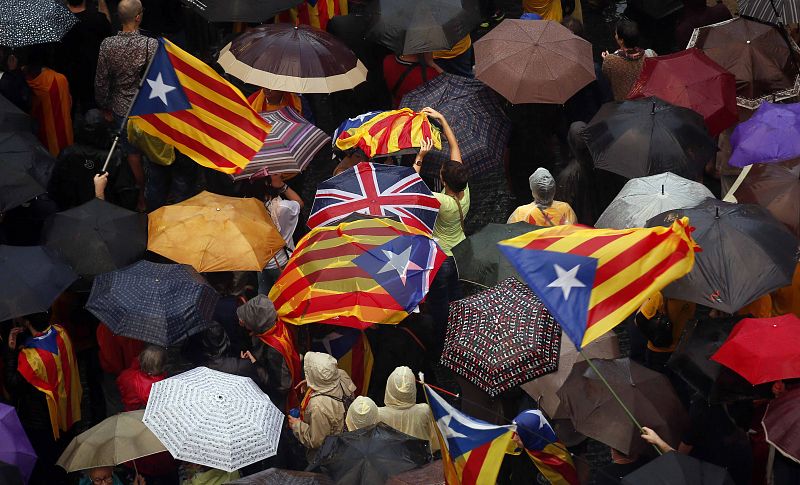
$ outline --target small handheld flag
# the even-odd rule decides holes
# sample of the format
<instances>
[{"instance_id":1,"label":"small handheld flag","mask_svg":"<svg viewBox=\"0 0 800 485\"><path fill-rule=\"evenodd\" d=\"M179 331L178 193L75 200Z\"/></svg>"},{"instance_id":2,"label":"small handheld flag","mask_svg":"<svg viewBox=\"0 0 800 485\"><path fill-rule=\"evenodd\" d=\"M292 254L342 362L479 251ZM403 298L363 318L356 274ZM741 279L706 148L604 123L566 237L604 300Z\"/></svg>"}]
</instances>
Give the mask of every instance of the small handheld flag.
<instances>
[{"instance_id":1,"label":"small handheld flag","mask_svg":"<svg viewBox=\"0 0 800 485\"><path fill-rule=\"evenodd\" d=\"M405 153L415 147L419 147L422 140L432 139L435 148L441 149L441 135L440 130L432 125L425 114L415 112L408 108L403 108L398 110L384 111L372 111L344 121L334 133L333 142L335 148L343 151L356 147L360 148L369 158L399 153Z\"/></svg>"}]
</instances>

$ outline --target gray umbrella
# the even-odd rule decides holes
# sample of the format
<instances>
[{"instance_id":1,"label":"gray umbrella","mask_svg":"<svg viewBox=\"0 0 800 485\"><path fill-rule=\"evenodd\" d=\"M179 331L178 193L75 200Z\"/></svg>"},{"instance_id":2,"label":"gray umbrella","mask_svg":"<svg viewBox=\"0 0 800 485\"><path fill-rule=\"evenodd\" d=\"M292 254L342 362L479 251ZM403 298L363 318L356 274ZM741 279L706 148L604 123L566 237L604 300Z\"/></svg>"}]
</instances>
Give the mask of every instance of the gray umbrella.
<instances>
[{"instance_id":1,"label":"gray umbrella","mask_svg":"<svg viewBox=\"0 0 800 485\"><path fill-rule=\"evenodd\" d=\"M38 44L57 42L78 22L78 18L60 3L54 0L3 0L0 4L0 45L16 48Z\"/></svg>"}]
</instances>

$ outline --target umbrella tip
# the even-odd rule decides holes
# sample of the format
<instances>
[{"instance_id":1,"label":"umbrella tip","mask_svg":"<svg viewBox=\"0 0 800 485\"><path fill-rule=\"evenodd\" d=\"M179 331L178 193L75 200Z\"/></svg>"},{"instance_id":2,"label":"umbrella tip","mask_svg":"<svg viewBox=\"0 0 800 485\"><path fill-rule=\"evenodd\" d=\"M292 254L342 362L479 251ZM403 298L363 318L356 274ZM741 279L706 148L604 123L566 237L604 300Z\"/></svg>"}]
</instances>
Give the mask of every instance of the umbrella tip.
<instances>
[{"instance_id":1,"label":"umbrella tip","mask_svg":"<svg viewBox=\"0 0 800 485\"><path fill-rule=\"evenodd\" d=\"M661 188L661 194L662 196L665 195L665 187L662 183Z\"/></svg>"},{"instance_id":2,"label":"umbrella tip","mask_svg":"<svg viewBox=\"0 0 800 485\"><path fill-rule=\"evenodd\" d=\"M719 219L720 218L719 211L719 207L716 207L715 216L716 219Z\"/></svg>"},{"instance_id":3,"label":"umbrella tip","mask_svg":"<svg viewBox=\"0 0 800 485\"><path fill-rule=\"evenodd\" d=\"M655 114L656 104L654 100L652 103L652 106L651 115L653 115Z\"/></svg>"}]
</instances>

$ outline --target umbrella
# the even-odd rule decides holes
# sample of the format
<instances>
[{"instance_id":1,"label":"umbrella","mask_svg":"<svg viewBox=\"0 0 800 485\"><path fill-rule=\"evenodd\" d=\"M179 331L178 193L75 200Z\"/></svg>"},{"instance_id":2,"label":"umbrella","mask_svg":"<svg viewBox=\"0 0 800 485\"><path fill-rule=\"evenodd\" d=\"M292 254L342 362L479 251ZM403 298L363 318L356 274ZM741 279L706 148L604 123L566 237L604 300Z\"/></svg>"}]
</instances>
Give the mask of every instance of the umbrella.
<instances>
[{"instance_id":1,"label":"umbrella","mask_svg":"<svg viewBox=\"0 0 800 485\"><path fill-rule=\"evenodd\" d=\"M46 311L57 297L78 278L70 267L42 246L28 246L24 247L0 245L0 321L39 312Z\"/></svg>"},{"instance_id":2,"label":"umbrella","mask_svg":"<svg viewBox=\"0 0 800 485\"><path fill-rule=\"evenodd\" d=\"M762 421L762 425L766 434L766 440L785 456L800 463L800 389L792 389L769 403Z\"/></svg>"},{"instance_id":3,"label":"umbrella","mask_svg":"<svg viewBox=\"0 0 800 485\"><path fill-rule=\"evenodd\" d=\"M780 162L795 158L800 157L800 103L784 104L763 103L749 120L743 122L735 128L730 138L732 153L728 163L733 166L740 167L756 163Z\"/></svg>"},{"instance_id":4,"label":"umbrella","mask_svg":"<svg viewBox=\"0 0 800 485\"><path fill-rule=\"evenodd\" d=\"M422 467L395 475L391 477L386 481L385 485L446 485L442 460L436 460Z\"/></svg>"},{"instance_id":5,"label":"umbrella","mask_svg":"<svg viewBox=\"0 0 800 485\"><path fill-rule=\"evenodd\" d=\"M444 366L462 376L493 397L526 382L555 371L558 367L561 330L544 305L528 286L515 278L508 278L491 288L472 296L451 303L447 329L441 360Z\"/></svg>"},{"instance_id":6,"label":"umbrella","mask_svg":"<svg viewBox=\"0 0 800 485\"><path fill-rule=\"evenodd\" d=\"M239 22L260 23L280 12L298 5L303 0L181 0L184 3L210 22Z\"/></svg>"},{"instance_id":7,"label":"umbrella","mask_svg":"<svg viewBox=\"0 0 800 485\"><path fill-rule=\"evenodd\" d=\"M75 437L60 456L56 464L65 469L67 473L97 467L112 467L129 461L162 452L167 451L163 444L156 437L142 422L144 410L137 410L118 414L107 418L91 428Z\"/></svg>"},{"instance_id":8,"label":"umbrella","mask_svg":"<svg viewBox=\"0 0 800 485\"><path fill-rule=\"evenodd\" d=\"M688 207L693 207L708 198L713 198L713 194L703 185L676 175L670 172L629 180L620 192L602 214L595 225L596 228L624 229L638 227L644 227L648 220L665 211Z\"/></svg>"},{"instance_id":9,"label":"umbrella","mask_svg":"<svg viewBox=\"0 0 800 485\"><path fill-rule=\"evenodd\" d=\"M144 255L147 243L146 224L146 216L95 198L86 203L68 210L51 215L46 221L43 230L43 244L56 252L66 260L79 275L92 276L118 269L134 262Z\"/></svg>"},{"instance_id":10,"label":"umbrella","mask_svg":"<svg viewBox=\"0 0 800 485\"><path fill-rule=\"evenodd\" d=\"M797 240L785 226L771 216L767 210L759 206L744 204L733 204L712 199L707 200L693 208L676 210L663 213L647 222L648 228L659 225L668 226L676 219L687 217L696 229L691 235L703 250L695 255L695 264L690 273L667 286L663 291L665 297L694 302L732 314L758 298L779 288L790 285L795 267L795 258L798 244Z\"/></svg>"},{"instance_id":11,"label":"umbrella","mask_svg":"<svg viewBox=\"0 0 800 485\"><path fill-rule=\"evenodd\" d=\"M30 117L5 97L0 94L0 132L17 131L27 131L31 129L32 121Z\"/></svg>"},{"instance_id":12,"label":"umbrella","mask_svg":"<svg viewBox=\"0 0 800 485\"><path fill-rule=\"evenodd\" d=\"M541 21L535 22L517 19L506 19L474 44L476 77L501 94L512 103L548 103L563 104L578 91L595 79L595 74L591 43L575 35L567 28L554 21Z\"/></svg>"},{"instance_id":13,"label":"umbrella","mask_svg":"<svg viewBox=\"0 0 800 485\"><path fill-rule=\"evenodd\" d=\"M210 325L214 309L219 296L194 269L187 265L154 263L147 261L142 261L122 269L100 275L95 278L86 308L109 327L114 334L128 337L166 347L203 330Z\"/></svg>"},{"instance_id":14,"label":"umbrella","mask_svg":"<svg viewBox=\"0 0 800 485\"><path fill-rule=\"evenodd\" d=\"M299 471L271 468L227 483L227 485L335 485L335 482L327 476L323 474Z\"/></svg>"},{"instance_id":15,"label":"umbrella","mask_svg":"<svg viewBox=\"0 0 800 485\"><path fill-rule=\"evenodd\" d=\"M702 115L711 135L715 136L739 121L736 103L736 84L735 77L720 66L699 49L692 48L668 55L645 58L643 69L628 95L628 100L654 96L675 105L691 109Z\"/></svg>"},{"instance_id":16,"label":"umbrella","mask_svg":"<svg viewBox=\"0 0 800 485\"><path fill-rule=\"evenodd\" d=\"M153 384L143 419L144 424L150 429L176 459L207 466L230 472L275 455L285 417L251 379L202 367L198 367Z\"/></svg>"},{"instance_id":17,"label":"umbrella","mask_svg":"<svg viewBox=\"0 0 800 485\"><path fill-rule=\"evenodd\" d=\"M389 476L408 471L426 463L430 460L430 451L428 441L417 439L396 430L383 423L327 437L307 469L311 471L319 470L332 477L338 485L371 485L385 483Z\"/></svg>"},{"instance_id":18,"label":"umbrella","mask_svg":"<svg viewBox=\"0 0 800 485\"><path fill-rule=\"evenodd\" d=\"M800 378L800 319L792 313L772 318L745 318L736 325L726 341L711 358L713 360L733 370L755 385L781 380Z\"/></svg>"},{"instance_id":19,"label":"umbrella","mask_svg":"<svg viewBox=\"0 0 800 485\"><path fill-rule=\"evenodd\" d=\"M458 267L459 279L487 288L491 287L499 282L511 277L520 279L517 272L506 257L498 250L497 242L512 238L541 228L524 222L519 222L512 224L489 223L477 232L471 235L453 248L453 254Z\"/></svg>"},{"instance_id":20,"label":"umbrella","mask_svg":"<svg viewBox=\"0 0 800 485\"><path fill-rule=\"evenodd\" d=\"M367 35L368 39L383 45L398 54L414 54L449 49L466 36L480 23L480 12L477 0L376 0L369 5L369 12L373 19L373 24Z\"/></svg>"},{"instance_id":21,"label":"umbrella","mask_svg":"<svg viewBox=\"0 0 800 485\"><path fill-rule=\"evenodd\" d=\"M442 74L403 96L400 106L419 111L428 105L441 112L447 119L457 138L464 162L469 169L471 177L502 170L504 151L510 138L511 124L503 110L500 96L478 80L450 74ZM448 159L449 148L443 139L441 150L433 150L427 157L422 169L426 175L438 177L439 170L442 162Z\"/></svg>"},{"instance_id":22,"label":"umbrella","mask_svg":"<svg viewBox=\"0 0 800 485\"><path fill-rule=\"evenodd\" d=\"M6 404L0 403L0 462L12 465L17 469L17 473L21 476L25 483L28 483L36 461L37 456L27 436L17 415L15 408ZM4 476L0 471L0 479ZM7 482L0 480L1 484Z\"/></svg>"},{"instance_id":23,"label":"umbrella","mask_svg":"<svg viewBox=\"0 0 800 485\"><path fill-rule=\"evenodd\" d=\"M56 161L32 133L24 132L10 132L8 133L0 133L0 163L12 165L19 170L23 170L30 174L41 186L48 187L49 183Z\"/></svg>"},{"instance_id":24,"label":"umbrella","mask_svg":"<svg viewBox=\"0 0 800 485\"><path fill-rule=\"evenodd\" d=\"M0 160L0 214L19 206L32 199L45 193L46 189L34 178L31 169L16 164L6 163Z\"/></svg>"},{"instance_id":25,"label":"umbrella","mask_svg":"<svg viewBox=\"0 0 800 485\"><path fill-rule=\"evenodd\" d=\"M582 356L568 337L561 339L557 371L539 377L521 386L523 390L537 402L538 406L552 418L562 418L564 409L560 409L560 402L557 392L564 384L576 362L583 361L586 357L596 359L615 359L621 357L618 338L614 332L607 332L587 345L582 350Z\"/></svg>"},{"instance_id":26,"label":"umbrella","mask_svg":"<svg viewBox=\"0 0 800 485\"><path fill-rule=\"evenodd\" d=\"M432 233L440 204L420 176L411 167L395 166L363 162L319 184L308 221L309 228L325 225L335 225L345 217L355 212L364 213L375 216L396 216L405 224L428 234Z\"/></svg>"},{"instance_id":27,"label":"umbrella","mask_svg":"<svg viewBox=\"0 0 800 485\"><path fill-rule=\"evenodd\" d=\"M70 12L63 4L52 0L6 0L0 4L0 45L12 48L18 48L38 44L58 42L78 21L77 17Z\"/></svg>"},{"instance_id":28,"label":"umbrella","mask_svg":"<svg viewBox=\"0 0 800 485\"><path fill-rule=\"evenodd\" d=\"M697 47L723 68L735 75L737 87L737 105L749 109L755 109L765 100L778 101L796 96L800 91L800 77L786 41L777 27L739 17L729 20L695 29L687 47ZM800 52L796 44L790 40L794 52Z\"/></svg>"},{"instance_id":29,"label":"umbrella","mask_svg":"<svg viewBox=\"0 0 800 485\"><path fill-rule=\"evenodd\" d=\"M641 453L647 449L647 445L640 437L640 433L593 369L589 366L587 360L576 363L558 394L565 411L569 416L577 431L626 454ZM666 376L646 368L626 358L611 360L592 359L592 361L626 405L634 414L638 421L653 429L671 446L676 447L687 421L685 410Z\"/></svg>"},{"instance_id":30,"label":"umbrella","mask_svg":"<svg viewBox=\"0 0 800 485\"><path fill-rule=\"evenodd\" d=\"M800 238L800 206L797 202L800 198L800 158L787 162L768 164L754 164L741 184L734 192L734 196L739 203L756 204L766 208L775 218L783 223L793 232L796 237Z\"/></svg>"},{"instance_id":31,"label":"umbrella","mask_svg":"<svg viewBox=\"0 0 800 485\"><path fill-rule=\"evenodd\" d=\"M627 4L631 8L653 19L661 19L683 8L683 2L680 0L629 0Z\"/></svg>"},{"instance_id":32,"label":"umbrella","mask_svg":"<svg viewBox=\"0 0 800 485\"><path fill-rule=\"evenodd\" d=\"M23 485L27 483L27 479L23 479L19 468L15 465L0 461L0 483L7 485Z\"/></svg>"},{"instance_id":33,"label":"umbrella","mask_svg":"<svg viewBox=\"0 0 800 485\"><path fill-rule=\"evenodd\" d=\"M716 145L711 138L701 116L689 109L672 105L654 97L604 104L582 133L596 168L619 174L627 178L634 178L668 172L690 179L698 179L706 164L716 154Z\"/></svg>"},{"instance_id":34,"label":"umbrella","mask_svg":"<svg viewBox=\"0 0 800 485\"><path fill-rule=\"evenodd\" d=\"M271 174L298 174L306 168L318 151L330 141L330 137L321 130L306 120L290 107L285 107L279 110L260 114L272 127L262 147L242 172L232 176L234 181L246 179L252 180L265 177Z\"/></svg>"},{"instance_id":35,"label":"umbrella","mask_svg":"<svg viewBox=\"0 0 800 485\"><path fill-rule=\"evenodd\" d=\"M148 215L148 236L147 249L179 263L191 265L199 272L218 271L261 271L275 254L285 246L285 242L272 221L263 203L255 198L240 198L223 196L204 191L193 197L179 203L159 208Z\"/></svg>"},{"instance_id":36,"label":"umbrella","mask_svg":"<svg viewBox=\"0 0 800 485\"><path fill-rule=\"evenodd\" d=\"M310 26L280 23L261 26L243 33L222 49L218 61L225 71L242 81L271 89L296 93L330 93L354 88L366 80L367 69L350 49L332 35Z\"/></svg>"},{"instance_id":37,"label":"umbrella","mask_svg":"<svg viewBox=\"0 0 800 485\"><path fill-rule=\"evenodd\" d=\"M748 17L774 24L781 24L786 25L800 22L800 3L796 0L738 0L738 6L739 14ZM779 17L776 15L776 10Z\"/></svg>"},{"instance_id":38,"label":"umbrella","mask_svg":"<svg viewBox=\"0 0 800 485\"><path fill-rule=\"evenodd\" d=\"M645 483L649 485L734 485L735 483L726 470L719 466L697 459L685 454L673 451L662 455L627 475L621 481L622 485L637 485Z\"/></svg>"}]
</instances>

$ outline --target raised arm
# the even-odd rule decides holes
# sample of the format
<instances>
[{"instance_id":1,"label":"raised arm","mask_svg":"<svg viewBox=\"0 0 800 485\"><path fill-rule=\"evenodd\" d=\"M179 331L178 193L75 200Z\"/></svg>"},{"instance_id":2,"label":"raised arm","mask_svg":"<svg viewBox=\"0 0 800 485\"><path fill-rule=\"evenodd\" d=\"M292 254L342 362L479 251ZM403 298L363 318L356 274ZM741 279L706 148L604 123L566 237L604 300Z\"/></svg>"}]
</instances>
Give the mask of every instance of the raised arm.
<instances>
[{"instance_id":1,"label":"raised arm","mask_svg":"<svg viewBox=\"0 0 800 485\"><path fill-rule=\"evenodd\" d=\"M445 117L442 114L430 107L425 107L421 112L438 121L442 125L442 130L449 145L450 149L449 158L457 162L463 163L461 154L456 137Z\"/></svg>"}]
</instances>

